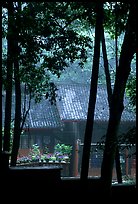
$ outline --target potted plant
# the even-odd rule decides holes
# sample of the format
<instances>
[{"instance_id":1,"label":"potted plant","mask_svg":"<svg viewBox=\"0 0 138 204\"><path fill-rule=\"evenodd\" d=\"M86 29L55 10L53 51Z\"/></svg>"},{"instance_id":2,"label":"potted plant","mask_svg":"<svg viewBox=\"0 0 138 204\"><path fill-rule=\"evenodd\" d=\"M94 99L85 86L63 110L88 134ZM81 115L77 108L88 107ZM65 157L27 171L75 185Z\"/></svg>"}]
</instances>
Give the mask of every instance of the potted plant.
<instances>
[{"instance_id":1,"label":"potted plant","mask_svg":"<svg viewBox=\"0 0 138 204\"><path fill-rule=\"evenodd\" d=\"M62 144L64 143L60 144L58 144L60 143L56 144L54 148L54 152L57 157L61 159L61 161L69 162L70 160L71 153L72 149L72 146L70 145Z\"/></svg>"},{"instance_id":2,"label":"potted plant","mask_svg":"<svg viewBox=\"0 0 138 204\"><path fill-rule=\"evenodd\" d=\"M49 157L49 162L56 162L56 157L53 153L53 155L51 155L50 159Z\"/></svg>"},{"instance_id":3,"label":"potted plant","mask_svg":"<svg viewBox=\"0 0 138 204\"><path fill-rule=\"evenodd\" d=\"M39 162L41 157L40 148L37 144L33 144L35 145L32 145L32 147L29 153L29 157L31 158L32 162Z\"/></svg>"}]
</instances>

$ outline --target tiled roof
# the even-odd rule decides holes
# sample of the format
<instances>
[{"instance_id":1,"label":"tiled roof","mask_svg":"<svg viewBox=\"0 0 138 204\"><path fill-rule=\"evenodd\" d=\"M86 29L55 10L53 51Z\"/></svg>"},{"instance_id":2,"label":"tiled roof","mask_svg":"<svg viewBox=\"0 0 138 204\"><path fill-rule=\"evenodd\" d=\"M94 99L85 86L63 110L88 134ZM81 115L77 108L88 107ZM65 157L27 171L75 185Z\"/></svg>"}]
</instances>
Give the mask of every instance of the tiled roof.
<instances>
[{"instance_id":1,"label":"tiled roof","mask_svg":"<svg viewBox=\"0 0 138 204\"><path fill-rule=\"evenodd\" d=\"M57 85L58 89L58 96L57 105L61 119L62 120L86 120L87 116L88 103L89 99L90 86L88 85L77 84L73 85L69 84L59 84L61 85ZM95 114L94 118L95 120L106 121L109 119L109 113L107 97L106 87L102 85L98 86L97 94L95 110ZM131 111L129 110L127 104L128 104L128 100L125 96L125 108L122 114L122 118L120 118L124 121L128 121L128 120L132 121L134 120L135 122L135 114Z\"/></svg>"},{"instance_id":2,"label":"tiled roof","mask_svg":"<svg viewBox=\"0 0 138 204\"><path fill-rule=\"evenodd\" d=\"M82 120L87 118L87 105L89 92L89 88L88 86L84 86L72 85L67 85L63 84L58 86L57 85L58 90L57 92L58 96L57 105L61 119L64 120Z\"/></svg>"},{"instance_id":3,"label":"tiled roof","mask_svg":"<svg viewBox=\"0 0 138 204\"><path fill-rule=\"evenodd\" d=\"M30 128L53 128L60 127L61 125L60 119L56 105L51 105L50 101L49 101L44 98L43 98L40 103L35 103L35 102L33 99L31 103L31 108L30 108L28 116L26 121L26 125L28 125L29 123Z\"/></svg>"},{"instance_id":4,"label":"tiled roof","mask_svg":"<svg viewBox=\"0 0 138 204\"><path fill-rule=\"evenodd\" d=\"M31 107L28 114L25 125L24 127L28 128L54 128L61 127L63 123L61 122L66 121L73 121L86 120L87 118L87 113L89 96L89 92L90 88L89 85L73 84L58 84L57 86L58 90L57 92L58 96L56 105L52 105L49 101L44 98L42 99L40 103L35 103L34 99L31 102ZM98 121L108 121L109 117L109 113L106 88L102 86L98 87L97 95L95 113L94 119ZM136 121L136 115L128 109L128 105L127 107L128 101L126 97L125 99L125 108L122 115L122 120L125 121ZM14 117L14 112L15 96L13 93L12 116L12 120ZM3 97L3 118L4 118L4 105L5 97ZM4 119L3 119L3 123L4 123ZM28 98L27 101L28 103Z\"/></svg>"},{"instance_id":5,"label":"tiled roof","mask_svg":"<svg viewBox=\"0 0 138 204\"><path fill-rule=\"evenodd\" d=\"M35 102L32 98L31 103L31 104L28 116L27 117L25 123L24 128L53 128L60 127L61 125L61 120L59 116L57 108L55 105L51 105L50 101L49 101L44 98L43 98L40 103L35 103ZM15 94L13 94L12 99L12 119L14 119L14 112L15 106L14 108L15 100ZM3 97L3 117L4 115L4 105L5 97ZM29 100L27 96L26 100L27 104L26 103L26 108L28 108L28 102ZM22 107L24 103L24 102L23 98L22 101ZM4 123L4 116L3 118L3 125ZM4 96L6 95L4 94L3 94Z\"/></svg>"}]
</instances>

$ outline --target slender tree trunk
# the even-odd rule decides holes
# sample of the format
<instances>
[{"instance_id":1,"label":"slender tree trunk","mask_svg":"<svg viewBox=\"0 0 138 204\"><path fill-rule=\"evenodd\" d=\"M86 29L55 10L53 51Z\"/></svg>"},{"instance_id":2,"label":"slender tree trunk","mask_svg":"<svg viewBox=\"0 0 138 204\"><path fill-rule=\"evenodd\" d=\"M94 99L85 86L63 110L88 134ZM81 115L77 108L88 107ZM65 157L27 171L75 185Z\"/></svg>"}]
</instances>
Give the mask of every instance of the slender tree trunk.
<instances>
[{"instance_id":1,"label":"slender tree trunk","mask_svg":"<svg viewBox=\"0 0 138 204\"><path fill-rule=\"evenodd\" d=\"M115 10L115 53L116 61L115 59L116 63L116 71L118 67L118 21L117 23L118 19L118 6L116 1ZM120 158L119 147L117 146L116 150L115 161L116 167L117 179L118 183L122 183L122 173L121 169Z\"/></svg>"},{"instance_id":2,"label":"slender tree trunk","mask_svg":"<svg viewBox=\"0 0 138 204\"><path fill-rule=\"evenodd\" d=\"M19 148L20 144L21 126L21 90L20 81L19 64L19 55L20 55L18 43L19 31L19 26L17 22L19 22L17 18L16 20L16 27L14 37L15 37L14 42L14 50L15 54L14 63L14 71L15 89L15 117L14 128L13 143L12 147L11 162L11 166L16 166L16 162ZM20 15L21 7L20 2L18 2L18 8L17 12L19 13L18 17Z\"/></svg>"},{"instance_id":3,"label":"slender tree trunk","mask_svg":"<svg viewBox=\"0 0 138 204\"><path fill-rule=\"evenodd\" d=\"M2 155L2 67L1 65L0 72L0 161L1 163ZM2 17L1 19L1 26L2 24Z\"/></svg>"},{"instance_id":4,"label":"slender tree trunk","mask_svg":"<svg viewBox=\"0 0 138 204\"><path fill-rule=\"evenodd\" d=\"M11 162L11 166L16 166L16 163L18 152L19 147L20 143L21 127L20 129L21 121L21 91L19 75L19 66L18 62L15 62L14 64L15 68L14 72L15 76L15 99L16 103L15 106L15 117L14 128L13 143L12 147Z\"/></svg>"},{"instance_id":5,"label":"slender tree trunk","mask_svg":"<svg viewBox=\"0 0 138 204\"><path fill-rule=\"evenodd\" d=\"M102 50L103 54L104 66L106 81L107 91L108 100L109 108L110 111L111 102L112 98L112 90L111 81L109 69L108 62L106 47L104 32L104 29L102 25L102 36L101 34L102 40Z\"/></svg>"},{"instance_id":6,"label":"slender tree trunk","mask_svg":"<svg viewBox=\"0 0 138 204\"><path fill-rule=\"evenodd\" d=\"M98 79L99 67L100 49L101 30L102 26L103 14L102 16L103 10L103 4L101 3L97 3L97 15L96 19L95 36L95 41L94 54L93 65L91 81L90 95L89 100L88 109L88 113L87 117L85 133L84 142L83 152L82 159L81 176L81 180L87 180L88 174L89 165L89 161L91 145L91 141L93 129L94 119L95 105L96 101L97 89Z\"/></svg>"},{"instance_id":7,"label":"slender tree trunk","mask_svg":"<svg viewBox=\"0 0 138 204\"><path fill-rule=\"evenodd\" d=\"M134 17L137 16L133 13L135 13L135 6L131 5L126 31L124 39L122 46L119 63L119 67L117 69L116 74L116 78L113 92L111 105L109 121L106 137L105 146L103 157L103 160L101 170L101 180L103 183L105 188L104 188L107 193L109 193L111 189L112 179L112 174L117 145L117 135L122 114L124 106L123 105L123 101L125 90L126 85L131 68L130 69L132 59L135 52L136 42L136 35L135 30L136 26Z\"/></svg>"},{"instance_id":8,"label":"slender tree trunk","mask_svg":"<svg viewBox=\"0 0 138 204\"><path fill-rule=\"evenodd\" d=\"M10 141L11 119L11 115L12 97L12 82L13 64L13 26L14 22L13 13L13 2L8 2L8 27L7 42L8 46L7 51L8 49L7 58L7 71L6 88L6 93L5 110L5 115L4 132L4 137L3 152L5 152L5 153L10 151ZM8 167L9 164L9 160L8 156L5 155L5 162Z\"/></svg>"},{"instance_id":9,"label":"slender tree trunk","mask_svg":"<svg viewBox=\"0 0 138 204\"><path fill-rule=\"evenodd\" d=\"M2 87L1 87L0 88L0 159L2 155ZM0 87L1 85L1 83L0 81ZM0 72L0 74L1 74L1 73ZM1 80L1 79L0 78L0 80Z\"/></svg>"},{"instance_id":10,"label":"slender tree trunk","mask_svg":"<svg viewBox=\"0 0 138 204\"><path fill-rule=\"evenodd\" d=\"M109 70L108 61L106 47L104 33L104 28L102 28L102 49L104 62L105 74L106 78L107 92L108 97L109 111L110 112L111 103L112 97L112 93L111 80ZM117 177L118 183L122 183L122 175L121 170L120 159L119 148L117 148L116 153L115 159L116 167Z\"/></svg>"}]
</instances>

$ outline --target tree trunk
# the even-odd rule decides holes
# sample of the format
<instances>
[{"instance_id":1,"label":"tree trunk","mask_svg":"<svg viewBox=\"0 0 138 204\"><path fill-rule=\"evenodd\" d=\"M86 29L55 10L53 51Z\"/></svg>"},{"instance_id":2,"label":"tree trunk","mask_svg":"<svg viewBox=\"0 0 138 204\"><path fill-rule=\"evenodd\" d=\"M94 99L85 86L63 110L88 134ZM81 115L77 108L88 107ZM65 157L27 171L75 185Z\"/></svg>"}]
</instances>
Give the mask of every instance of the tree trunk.
<instances>
[{"instance_id":1,"label":"tree trunk","mask_svg":"<svg viewBox=\"0 0 138 204\"><path fill-rule=\"evenodd\" d=\"M135 52L136 40L136 35L135 30L136 26L135 21L135 6L131 5L130 11L127 24L124 40L122 46L119 63L119 67L117 69L116 74L116 78L113 92L111 105L109 121L106 137L105 146L103 157L103 160L101 168L101 180L103 183L105 188L104 188L107 193L109 193L111 189L112 179L112 174L115 156L116 152L117 144L117 135L121 118L121 117L123 110L123 101L127 80L130 73L131 67L130 69L132 59Z\"/></svg>"},{"instance_id":2,"label":"tree trunk","mask_svg":"<svg viewBox=\"0 0 138 204\"><path fill-rule=\"evenodd\" d=\"M98 78L99 68L100 48L101 30L102 26L103 14L102 16L103 10L103 4L101 3L97 3L97 15L96 19L95 36L95 41L94 54L93 65L91 81L90 95L89 100L88 109L88 113L87 117L85 133L84 142L83 153L82 158L81 177L82 180L87 180L89 165L89 161L91 145L91 141L93 129L94 119L95 105L96 101L97 89Z\"/></svg>"},{"instance_id":3,"label":"tree trunk","mask_svg":"<svg viewBox=\"0 0 138 204\"><path fill-rule=\"evenodd\" d=\"M13 13L13 2L8 2L8 26L7 43L8 46L7 51L8 49L7 58L7 70L6 87L6 93L5 110L5 115L4 132L4 137L3 152L9 152L10 150L10 142L11 120L11 114L12 96L12 82L13 64L13 26L14 22ZM9 161L7 161L7 165L9 165Z\"/></svg>"},{"instance_id":4,"label":"tree trunk","mask_svg":"<svg viewBox=\"0 0 138 204\"><path fill-rule=\"evenodd\" d=\"M16 162L19 148L20 143L21 127L20 129L21 121L21 91L19 75L19 64L17 60L14 64L15 68L14 67L15 71L14 69L15 77L15 102L16 100L15 109L15 117L14 128L13 143L12 147L11 162L11 166L16 166Z\"/></svg>"},{"instance_id":5,"label":"tree trunk","mask_svg":"<svg viewBox=\"0 0 138 204\"><path fill-rule=\"evenodd\" d=\"M102 36L101 34L102 40L102 49L104 64L105 75L106 79L107 93L108 98L109 110L110 110L112 96L112 92L111 81L109 69L108 62L106 47L105 40L104 32L104 28L102 25Z\"/></svg>"},{"instance_id":6,"label":"tree trunk","mask_svg":"<svg viewBox=\"0 0 138 204\"><path fill-rule=\"evenodd\" d=\"M116 61L115 59L116 63L116 71L118 67L118 42L117 44L118 40L118 21L117 23L118 19L118 14L117 3L116 1L115 10L115 53ZM122 173L121 169L120 158L119 148L117 145L115 159L116 169L117 179L118 183L122 183Z\"/></svg>"},{"instance_id":7,"label":"tree trunk","mask_svg":"<svg viewBox=\"0 0 138 204\"><path fill-rule=\"evenodd\" d=\"M20 144L21 126L21 90L20 81L19 64L19 55L20 55L18 43L19 30L19 26L17 22L19 22L17 18L16 20L16 27L14 37L15 37L14 42L14 51L15 55L14 62L14 71L15 89L15 117L14 128L13 143L12 147L11 162L11 166L16 166L16 162L19 148ZM18 4L18 12L20 12L21 8L21 6L19 2Z\"/></svg>"},{"instance_id":8,"label":"tree trunk","mask_svg":"<svg viewBox=\"0 0 138 204\"><path fill-rule=\"evenodd\" d=\"M110 112L111 103L112 97L112 93L111 80L109 71L108 60L107 56L106 47L104 33L104 28L102 28L102 48L104 63L105 74L106 78L107 92L108 97L109 111ZM115 159L116 167L117 177L118 183L122 183L122 175L121 170L120 159L119 148L117 148L116 153ZM117 66L117 61L116 64Z\"/></svg>"},{"instance_id":9,"label":"tree trunk","mask_svg":"<svg viewBox=\"0 0 138 204\"><path fill-rule=\"evenodd\" d=\"M19 145L20 145L20 141L21 127L20 129L21 121L21 89L20 85L19 70L19 64L17 60L15 63L14 61L14 68L15 84L15 103L16 101L15 106L15 117L14 128L13 143L12 147L11 162L11 166L15 166L16 164L17 157L18 153Z\"/></svg>"},{"instance_id":10,"label":"tree trunk","mask_svg":"<svg viewBox=\"0 0 138 204\"><path fill-rule=\"evenodd\" d=\"M0 161L1 163L2 155L2 79L3 81L2 76L2 67L1 65L0 72ZM1 26L2 24L2 17L1 19Z\"/></svg>"}]
</instances>

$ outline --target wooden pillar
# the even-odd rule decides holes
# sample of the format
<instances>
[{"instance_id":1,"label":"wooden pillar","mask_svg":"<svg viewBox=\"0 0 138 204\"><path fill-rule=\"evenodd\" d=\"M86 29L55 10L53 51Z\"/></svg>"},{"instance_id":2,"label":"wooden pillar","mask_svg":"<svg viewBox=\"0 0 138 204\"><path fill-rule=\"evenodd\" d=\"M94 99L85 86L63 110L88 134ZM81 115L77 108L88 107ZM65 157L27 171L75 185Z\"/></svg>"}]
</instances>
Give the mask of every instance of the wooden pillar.
<instances>
[{"instance_id":1,"label":"wooden pillar","mask_svg":"<svg viewBox=\"0 0 138 204\"><path fill-rule=\"evenodd\" d=\"M77 138L75 145L75 152L74 165L74 175L75 177L78 176L78 166L79 158L78 154L79 148L79 141Z\"/></svg>"},{"instance_id":2,"label":"wooden pillar","mask_svg":"<svg viewBox=\"0 0 138 204\"><path fill-rule=\"evenodd\" d=\"M132 156L131 165L131 174L132 178L136 178L136 158L133 158Z\"/></svg>"},{"instance_id":3,"label":"wooden pillar","mask_svg":"<svg viewBox=\"0 0 138 204\"><path fill-rule=\"evenodd\" d=\"M128 163L128 149L126 147L125 152L125 162L126 160L125 164L125 168L126 176L128 176L128 166L129 168Z\"/></svg>"}]
</instances>

